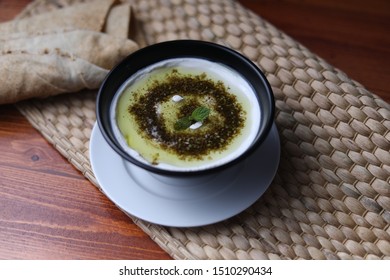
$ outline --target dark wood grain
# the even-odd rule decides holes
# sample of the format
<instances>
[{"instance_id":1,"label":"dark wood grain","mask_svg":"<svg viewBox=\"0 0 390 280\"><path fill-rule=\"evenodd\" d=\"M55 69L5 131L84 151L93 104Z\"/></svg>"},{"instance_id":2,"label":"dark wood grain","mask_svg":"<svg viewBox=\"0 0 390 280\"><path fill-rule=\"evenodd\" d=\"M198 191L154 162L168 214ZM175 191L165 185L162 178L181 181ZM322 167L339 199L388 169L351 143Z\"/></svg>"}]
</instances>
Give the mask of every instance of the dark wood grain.
<instances>
[{"instance_id":1,"label":"dark wood grain","mask_svg":"<svg viewBox=\"0 0 390 280\"><path fill-rule=\"evenodd\" d=\"M41 136L12 106L1 106L0 113L0 259L169 259L168 255L164 252L137 226L76 170L48 143Z\"/></svg>"},{"instance_id":2,"label":"dark wood grain","mask_svg":"<svg viewBox=\"0 0 390 280\"><path fill-rule=\"evenodd\" d=\"M12 105L1 105L0 110L0 259L167 259L171 258L124 214L119 210L52 147L27 121ZM388 0L378 1L330 1L312 0L308 1L288 0L280 1L272 0L240 0L242 4L251 9L326 60L389 102L390 98L389 68L390 56L390 38L387 33L390 28L390 6ZM0 0L0 21L11 20L29 1Z\"/></svg>"},{"instance_id":3,"label":"dark wood grain","mask_svg":"<svg viewBox=\"0 0 390 280\"><path fill-rule=\"evenodd\" d=\"M240 0L242 4L252 10L321 57L334 66L342 70L350 77L362 84L372 92L380 96L390 103L390 88L389 84L390 70L390 38L389 34L390 26L390 1L386 0L361 1L347 0L340 1L336 0L309 0L305 1L297 0Z\"/></svg>"}]
</instances>

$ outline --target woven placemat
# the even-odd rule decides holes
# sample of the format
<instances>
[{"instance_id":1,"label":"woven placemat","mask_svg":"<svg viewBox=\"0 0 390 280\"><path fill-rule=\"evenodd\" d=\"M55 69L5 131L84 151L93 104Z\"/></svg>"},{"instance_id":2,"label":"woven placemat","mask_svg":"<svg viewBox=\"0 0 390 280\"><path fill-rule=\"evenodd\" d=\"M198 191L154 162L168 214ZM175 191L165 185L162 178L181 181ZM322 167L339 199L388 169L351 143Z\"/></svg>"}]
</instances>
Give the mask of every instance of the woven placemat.
<instances>
[{"instance_id":1,"label":"woven placemat","mask_svg":"<svg viewBox=\"0 0 390 280\"><path fill-rule=\"evenodd\" d=\"M390 259L390 153L390 107L387 103L283 33L261 18L234 1L224 0L178 0L164 1L143 0L134 2L135 14L139 22L147 44L174 39L186 38L206 40L226 45L241 52L255 62L265 73L274 91L277 109L275 120L281 139L282 150L280 167L272 184L264 196L244 212L228 220L210 226L193 228L173 228L154 225L130 216L147 234L175 259ZM48 99L24 102L17 105L19 109L36 128L75 166L90 180L97 185L89 163L89 139L95 119L95 102L96 92L81 92ZM79 1L65 0L37 0L27 7L19 17L24 17L51 9L56 9Z\"/></svg>"}]
</instances>

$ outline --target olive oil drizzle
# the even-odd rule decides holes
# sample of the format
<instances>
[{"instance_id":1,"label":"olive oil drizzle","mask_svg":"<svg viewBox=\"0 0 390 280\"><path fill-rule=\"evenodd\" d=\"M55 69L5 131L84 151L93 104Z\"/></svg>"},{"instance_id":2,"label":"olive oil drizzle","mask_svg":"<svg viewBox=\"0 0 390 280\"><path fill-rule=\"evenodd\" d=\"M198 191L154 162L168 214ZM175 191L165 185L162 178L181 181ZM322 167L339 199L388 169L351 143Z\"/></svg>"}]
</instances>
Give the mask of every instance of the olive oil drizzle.
<instances>
[{"instance_id":1,"label":"olive oil drizzle","mask_svg":"<svg viewBox=\"0 0 390 280\"><path fill-rule=\"evenodd\" d=\"M187 160L193 159L201 159L206 156L211 152L222 151L231 143L232 139L239 134L244 125L245 117L245 112L235 96L231 94L221 81L214 81L208 77L205 73L199 75L185 74L181 74L176 68L165 75L167 76L161 81L154 81L145 89L145 93L133 92L137 100L128 107L128 112L132 114L139 127L138 132L148 139L157 142L161 148L176 154L179 158ZM203 125L199 128L194 130L189 129L181 130L176 130L172 127L168 126L162 115L157 112L156 108L161 104L165 102L174 102L169 100L175 95L183 96L183 100L174 105L178 107L176 114L176 120L189 115L197 108L203 106L209 108L211 112L209 116L203 121ZM205 100L212 99L213 102L205 104Z\"/></svg>"}]
</instances>

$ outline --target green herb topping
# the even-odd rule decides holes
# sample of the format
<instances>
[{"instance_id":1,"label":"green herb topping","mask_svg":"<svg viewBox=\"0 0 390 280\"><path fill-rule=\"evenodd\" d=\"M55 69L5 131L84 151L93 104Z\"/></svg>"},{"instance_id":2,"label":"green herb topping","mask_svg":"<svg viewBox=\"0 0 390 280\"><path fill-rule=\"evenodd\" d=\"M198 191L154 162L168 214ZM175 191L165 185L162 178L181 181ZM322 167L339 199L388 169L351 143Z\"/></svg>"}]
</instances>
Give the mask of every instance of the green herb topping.
<instances>
[{"instance_id":1,"label":"green herb topping","mask_svg":"<svg viewBox=\"0 0 390 280\"><path fill-rule=\"evenodd\" d=\"M202 122L209 116L210 110L209 108L202 106L200 106L195 109L190 116L186 116L181 118L176 122L174 126L175 130L183 130L188 128L192 125L194 121L197 122Z\"/></svg>"},{"instance_id":2,"label":"green herb topping","mask_svg":"<svg viewBox=\"0 0 390 280\"><path fill-rule=\"evenodd\" d=\"M200 159L212 152L224 150L240 132L244 125L245 113L235 95L230 93L222 82L209 79L205 73L198 75L182 74L174 68L162 81L154 81L146 87L144 95L134 91L137 100L128 109L129 113L133 115L139 127L138 133L142 134L145 138L154 141L161 149L168 150L184 159ZM163 111L155 110L162 104L169 103L174 95L182 96L183 100L169 111ZM203 122L200 129L186 129L196 122Z\"/></svg>"}]
</instances>

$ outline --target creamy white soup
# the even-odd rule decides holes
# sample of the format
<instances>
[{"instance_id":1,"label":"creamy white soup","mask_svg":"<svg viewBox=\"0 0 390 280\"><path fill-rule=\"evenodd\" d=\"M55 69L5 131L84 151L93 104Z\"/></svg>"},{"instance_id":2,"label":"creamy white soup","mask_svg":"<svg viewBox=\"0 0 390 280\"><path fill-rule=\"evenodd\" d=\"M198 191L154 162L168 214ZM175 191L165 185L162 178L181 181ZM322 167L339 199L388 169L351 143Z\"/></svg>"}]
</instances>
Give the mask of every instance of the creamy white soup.
<instances>
[{"instance_id":1,"label":"creamy white soup","mask_svg":"<svg viewBox=\"0 0 390 280\"><path fill-rule=\"evenodd\" d=\"M260 121L260 108L253 88L241 74L231 68L219 63L196 58L167 59L139 71L130 77L117 92L111 107L111 119L116 135L122 146L127 152L138 160L165 170L180 171L191 170L202 170L221 165L238 157L250 147L256 136Z\"/></svg>"}]
</instances>

